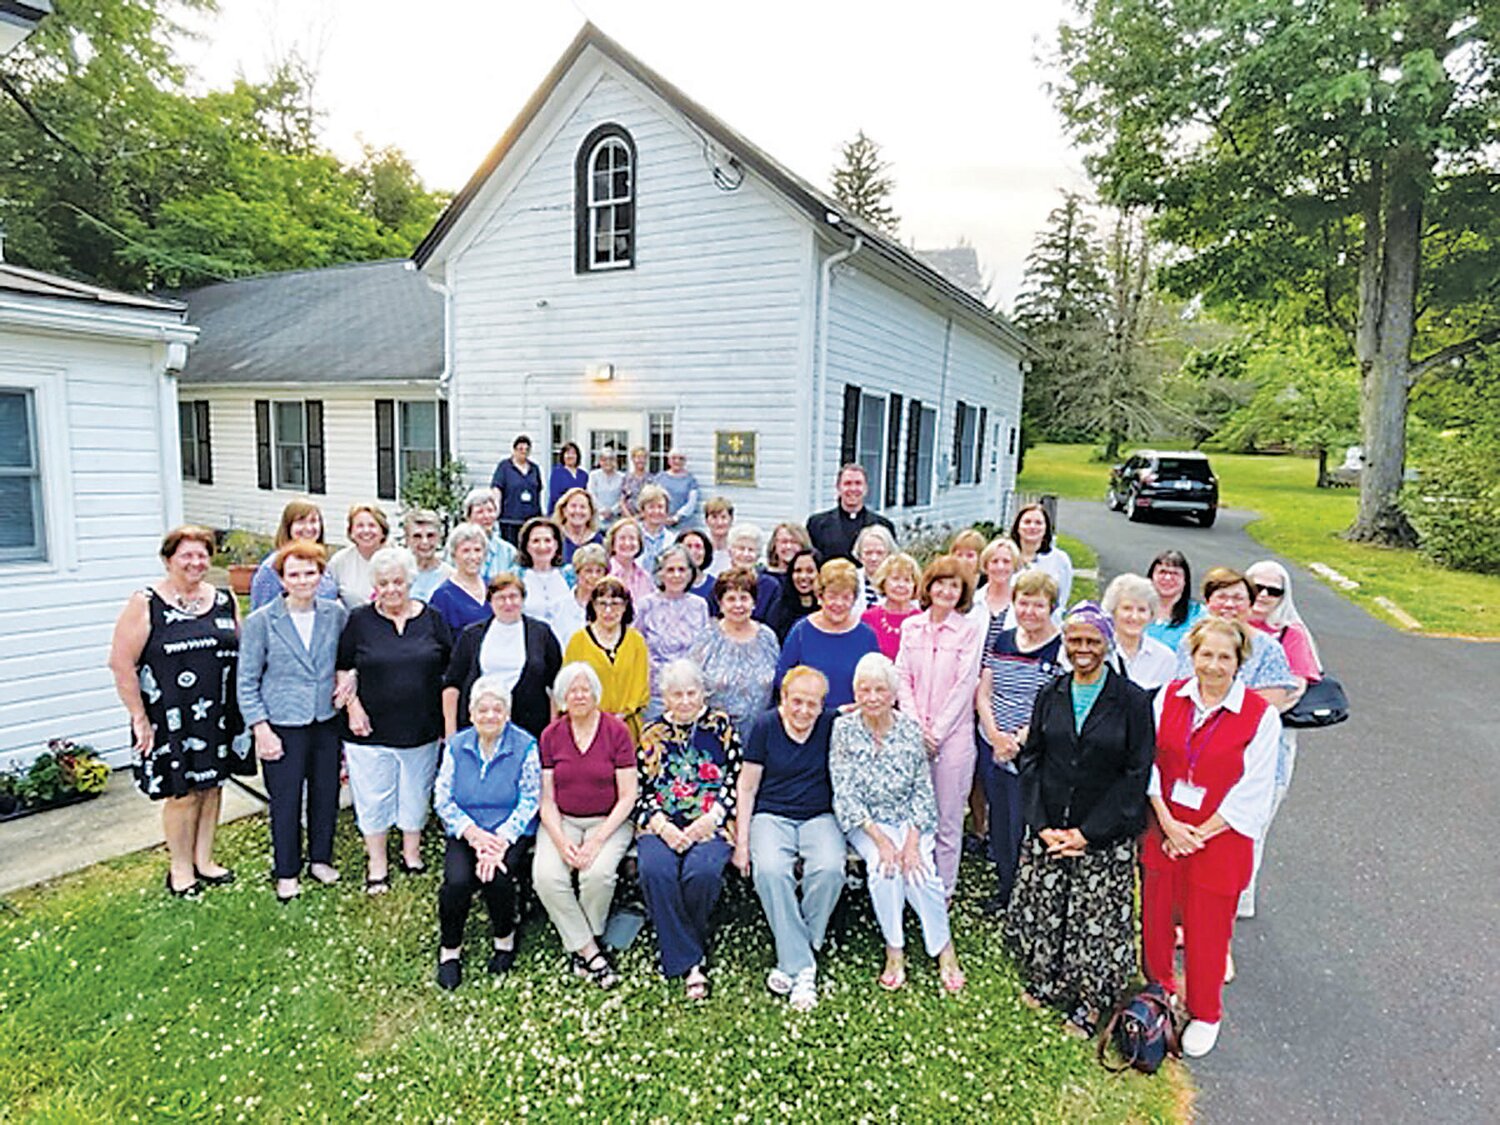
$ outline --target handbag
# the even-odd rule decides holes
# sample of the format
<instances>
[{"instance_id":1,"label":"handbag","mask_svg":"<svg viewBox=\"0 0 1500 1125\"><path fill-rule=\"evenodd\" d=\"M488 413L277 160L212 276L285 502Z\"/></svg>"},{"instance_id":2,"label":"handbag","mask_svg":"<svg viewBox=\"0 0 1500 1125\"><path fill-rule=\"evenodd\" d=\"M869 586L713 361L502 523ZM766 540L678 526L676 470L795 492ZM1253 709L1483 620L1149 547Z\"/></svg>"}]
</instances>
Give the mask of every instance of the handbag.
<instances>
[{"instance_id":1,"label":"handbag","mask_svg":"<svg viewBox=\"0 0 1500 1125\"><path fill-rule=\"evenodd\" d=\"M1292 708L1281 715L1283 725L1290 728L1303 729L1331 726L1346 721L1349 716L1349 701L1342 685L1334 675L1325 672L1322 679L1309 684L1305 692Z\"/></svg>"},{"instance_id":2,"label":"handbag","mask_svg":"<svg viewBox=\"0 0 1500 1125\"><path fill-rule=\"evenodd\" d=\"M1098 1059L1107 1069L1118 1072L1130 1067L1147 1074L1155 1074L1167 1057L1182 1058L1178 1025L1179 1015L1174 1009L1171 999L1160 984L1151 983L1118 1008L1107 1023L1098 1041ZM1122 1065L1113 1066L1105 1060L1105 1051L1112 1041L1122 1060Z\"/></svg>"}]
</instances>

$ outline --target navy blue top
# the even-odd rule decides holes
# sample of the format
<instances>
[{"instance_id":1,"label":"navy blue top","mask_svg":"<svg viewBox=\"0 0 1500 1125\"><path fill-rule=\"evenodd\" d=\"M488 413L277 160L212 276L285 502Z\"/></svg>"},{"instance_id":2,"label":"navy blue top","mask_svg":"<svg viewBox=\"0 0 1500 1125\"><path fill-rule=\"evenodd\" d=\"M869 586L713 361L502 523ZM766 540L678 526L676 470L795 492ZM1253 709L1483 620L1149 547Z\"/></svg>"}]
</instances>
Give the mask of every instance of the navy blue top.
<instances>
[{"instance_id":1,"label":"navy blue top","mask_svg":"<svg viewBox=\"0 0 1500 1125\"><path fill-rule=\"evenodd\" d=\"M587 489L588 472L581 468L571 470L561 464L555 464L551 470L548 487L548 511L555 510L557 504L565 492L572 488Z\"/></svg>"},{"instance_id":2,"label":"navy blue top","mask_svg":"<svg viewBox=\"0 0 1500 1125\"><path fill-rule=\"evenodd\" d=\"M743 761L763 766L763 773L755 798L754 810L801 821L832 812L832 790L828 767L829 748L835 711L824 710L804 743L799 743L788 736L778 711L771 708L759 715L752 725L743 749Z\"/></svg>"},{"instance_id":3,"label":"navy blue top","mask_svg":"<svg viewBox=\"0 0 1500 1125\"><path fill-rule=\"evenodd\" d=\"M810 616L797 621L788 633L778 662L775 682L779 685L788 670L797 665L807 665L821 671L829 681L829 688L824 707L834 709L853 701L853 677L855 666L864 655L879 651L878 639L872 628L864 622L857 623L853 629L843 633L827 633L814 626Z\"/></svg>"},{"instance_id":4,"label":"navy blue top","mask_svg":"<svg viewBox=\"0 0 1500 1125\"><path fill-rule=\"evenodd\" d=\"M491 485L501 493L499 519L511 523L518 523L542 513L542 480L539 465L530 461L524 474L508 456L498 464L492 477Z\"/></svg>"},{"instance_id":5,"label":"navy blue top","mask_svg":"<svg viewBox=\"0 0 1500 1125\"><path fill-rule=\"evenodd\" d=\"M468 626L491 617L492 611L487 601L477 601L465 590L450 579L446 581L435 590L428 603L445 620L454 636L460 635Z\"/></svg>"}]
</instances>

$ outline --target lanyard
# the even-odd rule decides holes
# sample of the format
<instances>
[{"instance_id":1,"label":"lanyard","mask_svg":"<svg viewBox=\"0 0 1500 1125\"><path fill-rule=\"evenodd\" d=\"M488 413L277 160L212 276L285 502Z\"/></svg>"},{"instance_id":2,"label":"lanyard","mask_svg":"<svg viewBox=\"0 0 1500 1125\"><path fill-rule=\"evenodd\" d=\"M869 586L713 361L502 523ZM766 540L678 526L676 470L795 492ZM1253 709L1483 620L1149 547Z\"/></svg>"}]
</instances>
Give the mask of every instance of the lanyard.
<instances>
[{"instance_id":1,"label":"lanyard","mask_svg":"<svg viewBox=\"0 0 1500 1125\"><path fill-rule=\"evenodd\" d=\"M1193 716L1189 716L1188 731L1186 739L1186 758L1187 762L1186 779L1191 785L1195 767L1206 746L1211 740L1224 713L1223 707L1215 710L1213 717L1194 729L1193 724Z\"/></svg>"}]
</instances>

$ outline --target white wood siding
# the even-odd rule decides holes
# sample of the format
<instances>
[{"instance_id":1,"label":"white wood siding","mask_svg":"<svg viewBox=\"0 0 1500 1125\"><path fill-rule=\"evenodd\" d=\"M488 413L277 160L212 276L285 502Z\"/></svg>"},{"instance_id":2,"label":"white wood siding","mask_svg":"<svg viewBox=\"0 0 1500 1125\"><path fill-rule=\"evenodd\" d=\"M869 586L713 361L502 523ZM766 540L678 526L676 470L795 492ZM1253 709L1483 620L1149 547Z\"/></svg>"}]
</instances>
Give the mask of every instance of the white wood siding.
<instances>
[{"instance_id":1,"label":"white wood siding","mask_svg":"<svg viewBox=\"0 0 1500 1125\"><path fill-rule=\"evenodd\" d=\"M209 401L213 485L183 480L183 505L186 520L214 528L240 528L273 535L287 501L304 497L318 504L324 514L326 538L331 542L345 542L345 518L349 506L357 502L378 501L395 523L401 507L397 501L376 499L376 445L374 403L377 398L432 402L436 385L333 386L309 383L293 388L184 385L179 392L180 402ZM286 489L258 488L254 403L259 399L278 401L320 400L323 404L326 492L322 494Z\"/></svg>"},{"instance_id":2,"label":"white wood siding","mask_svg":"<svg viewBox=\"0 0 1500 1125\"><path fill-rule=\"evenodd\" d=\"M749 176L734 192L717 188L705 160L703 142L675 113L610 65L598 63L563 109L542 114L531 128L552 133L519 146L495 174L499 187L482 195L444 274L453 295L453 441L475 480L485 481L518 432L530 433L538 461L545 460L549 410L676 410L676 437L706 493L730 496L743 518L768 521L799 511L808 453L805 423L816 269L810 229L781 200ZM578 147L592 127L614 121L632 133L638 156L635 269L574 274L574 167ZM717 487L712 483L715 429L755 430L758 434L758 487ZM615 365L613 382L591 383L585 370L601 362Z\"/></svg>"},{"instance_id":3,"label":"white wood siding","mask_svg":"<svg viewBox=\"0 0 1500 1125\"><path fill-rule=\"evenodd\" d=\"M852 382L868 393L887 396L894 392L903 397L902 430L898 447L902 468L895 507L882 504L883 482L871 482L871 503L901 528L919 518L925 523L963 527L981 519L998 520L1006 491L1014 487L1016 457L1008 452L1009 428L1019 424L1021 377L1018 356L953 316L860 269L857 257L835 267L829 306L828 368L824 382L824 406L819 441L822 459L822 485L830 505L840 459L845 385ZM907 437L906 411L913 397L937 410L932 503L919 507L903 507ZM955 407L958 400L987 409L982 476L978 484L951 484Z\"/></svg>"},{"instance_id":4,"label":"white wood siding","mask_svg":"<svg viewBox=\"0 0 1500 1125\"><path fill-rule=\"evenodd\" d=\"M41 375L48 383L38 398L39 454L51 486L46 504L53 548L47 562L0 564L0 768L29 760L53 737L85 742L104 752L124 750L128 722L106 665L113 624L129 594L162 574L157 552L168 522L176 517L174 496L161 477L164 434L176 435L175 418L162 420L164 359L161 346L0 330L0 387Z\"/></svg>"}]
</instances>

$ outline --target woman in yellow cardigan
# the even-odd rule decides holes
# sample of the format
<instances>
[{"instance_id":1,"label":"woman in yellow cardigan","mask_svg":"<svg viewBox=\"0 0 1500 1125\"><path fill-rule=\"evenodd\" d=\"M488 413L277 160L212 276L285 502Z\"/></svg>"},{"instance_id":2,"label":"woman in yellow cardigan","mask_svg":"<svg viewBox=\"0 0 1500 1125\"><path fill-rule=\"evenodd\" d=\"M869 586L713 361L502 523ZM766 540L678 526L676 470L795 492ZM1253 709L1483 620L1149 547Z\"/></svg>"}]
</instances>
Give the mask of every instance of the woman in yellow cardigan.
<instances>
[{"instance_id":1,"label":"woman in yellow cardigan","mask_svg":"<svg viewBox=\"0 0 1500 1125\"><path fill-rule=\"evenodd\" d=\"M603 687L600 708L624 721L630 729L633 741L639 743L641 731L641 717L649 701L649 664L647 648L642 635L630 626L634 616L631 596L623 583L615 577L606 577L600 581L591 594L585 612L587 624L575 633L567 645L565 663L582 661L594 669Z\"/></svg>"}]
</instances>

